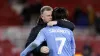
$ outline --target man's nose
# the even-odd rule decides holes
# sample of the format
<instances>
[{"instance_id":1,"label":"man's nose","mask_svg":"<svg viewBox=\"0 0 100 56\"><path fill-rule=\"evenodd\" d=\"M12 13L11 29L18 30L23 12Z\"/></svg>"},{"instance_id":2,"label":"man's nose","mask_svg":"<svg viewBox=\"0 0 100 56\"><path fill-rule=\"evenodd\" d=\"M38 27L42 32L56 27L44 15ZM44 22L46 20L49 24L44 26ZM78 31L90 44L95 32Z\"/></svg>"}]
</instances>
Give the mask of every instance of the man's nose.
<instances>
[{"instance_id":1,"label":"man's nose","mask_svg":"<svg viewBox=\"0 0 100 56\"><path fill-rule=\"evenodd\" d=\"M50 18L52 19L52 15Z\"/></svg>"}]
</instances>

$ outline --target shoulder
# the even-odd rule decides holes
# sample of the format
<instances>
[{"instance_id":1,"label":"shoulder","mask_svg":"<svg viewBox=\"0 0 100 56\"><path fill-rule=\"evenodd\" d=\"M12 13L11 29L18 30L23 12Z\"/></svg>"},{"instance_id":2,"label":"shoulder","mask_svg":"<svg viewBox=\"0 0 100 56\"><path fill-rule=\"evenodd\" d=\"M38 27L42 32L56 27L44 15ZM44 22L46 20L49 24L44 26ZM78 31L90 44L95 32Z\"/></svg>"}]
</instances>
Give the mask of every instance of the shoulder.
<instances>
[{"instance_id":1,"label":"shoulder","mask_svg":"<svg viewBox=\"0 0 100 56\"><path fill-rule=\"evenodd\" d=\"M36 25L36 26L31 29L34 30L39 30L43 29L44 26L38 25Z\"/></svg>"},{"instance_id":2,"label":"shoulder","mask_svg":"<svg viewBox=\"0 0 100 56\"><path fill-rule=\"evenodd\" d=\"M45 32L49 30L51 27L47 26L43 28L42 27L41 32Z\"/></svg>"},{"instance_id":3,"label":"shoulder","mask_svg":"<svg viewBox=\"0 0 100 56\"><path fill-rule=\"evenodd\" d=\"M44 31L48 28L46 27L45 27L40 30L43 31Z\"/></svg>"}]
</instances>

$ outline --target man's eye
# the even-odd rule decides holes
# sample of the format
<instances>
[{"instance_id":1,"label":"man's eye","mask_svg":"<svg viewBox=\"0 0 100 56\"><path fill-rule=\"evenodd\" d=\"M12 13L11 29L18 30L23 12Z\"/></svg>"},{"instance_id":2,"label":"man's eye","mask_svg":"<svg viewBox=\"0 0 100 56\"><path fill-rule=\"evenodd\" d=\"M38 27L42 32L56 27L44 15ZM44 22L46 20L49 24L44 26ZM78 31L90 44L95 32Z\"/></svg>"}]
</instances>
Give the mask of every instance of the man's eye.
<instances>
[{"instance_id":1,"label":"man's eye","mask_svg":"<svg viewBox=\"0 0 100 56\"><path fill-rule=\"evenodd\" d=\"M48 16L49 16L49 15L48 14Z\"/></svg>"}]
</instances>

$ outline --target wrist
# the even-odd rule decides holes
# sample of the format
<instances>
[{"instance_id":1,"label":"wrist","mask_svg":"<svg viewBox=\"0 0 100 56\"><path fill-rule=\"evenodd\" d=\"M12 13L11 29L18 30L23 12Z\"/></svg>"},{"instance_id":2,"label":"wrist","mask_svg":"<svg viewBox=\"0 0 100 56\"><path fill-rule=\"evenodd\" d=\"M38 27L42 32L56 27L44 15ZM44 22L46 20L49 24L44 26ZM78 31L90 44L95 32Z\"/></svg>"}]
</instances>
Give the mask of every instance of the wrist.
<instances>
[{"instance_id":1,"label":"wrist","mask_svg":"<svg viewBox=\"0 0 100 56\"><path fill-rule=\"evenodd\" d=\"M56 21L54 21L54 25L57 25L58 22Z\"/></svg>"}]
</instances>

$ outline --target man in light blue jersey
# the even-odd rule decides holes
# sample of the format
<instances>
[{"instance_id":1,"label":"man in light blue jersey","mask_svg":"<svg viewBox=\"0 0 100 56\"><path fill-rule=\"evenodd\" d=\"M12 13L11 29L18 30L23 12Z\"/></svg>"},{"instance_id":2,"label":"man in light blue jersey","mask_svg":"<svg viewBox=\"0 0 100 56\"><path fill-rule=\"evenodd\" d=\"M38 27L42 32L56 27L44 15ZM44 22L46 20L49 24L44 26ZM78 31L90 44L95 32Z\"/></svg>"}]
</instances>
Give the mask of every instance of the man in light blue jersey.
<instances>
[{"instance_id":1,"label":"man in light blue jersey","mask_svg":"<svg viewBox=\"0 0 100 56\"><path fill-rule=\"evenodd\" d=\"M26 56L28 52L32 51L32 50L38 46L44 41L46 41L48 46L50 50L49 52L49 56L74 56L75 52L75 44L73 32L69 29L60 27L55 25L55 26L48 27L50 26L48 26L42 29L39 33L36 39L19 55L22 56ZM60 19L65 20L65 18L67 18L66 14L66 10L63 8L55 8L52 14L53 18L53 20L57 20Z\"/></svg>"}]
</instances>

